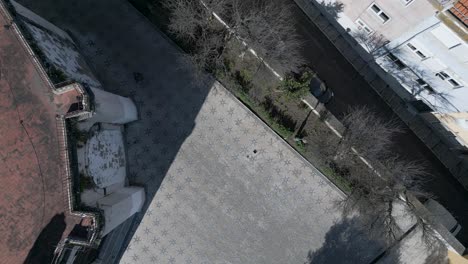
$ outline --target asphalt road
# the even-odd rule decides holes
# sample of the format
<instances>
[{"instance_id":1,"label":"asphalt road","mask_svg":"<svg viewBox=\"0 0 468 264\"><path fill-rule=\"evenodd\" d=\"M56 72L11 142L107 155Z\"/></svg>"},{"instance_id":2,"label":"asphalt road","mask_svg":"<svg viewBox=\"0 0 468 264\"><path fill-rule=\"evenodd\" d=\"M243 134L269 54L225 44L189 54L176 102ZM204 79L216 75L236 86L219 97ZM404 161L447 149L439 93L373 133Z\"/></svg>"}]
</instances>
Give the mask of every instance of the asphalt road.
<instances>
[{"instance_id":1,"label":"asphalt road","mask_svg":"<svg viewBox=\"0 0 468 264\"><path fill-rule=\"evenodd\" d=\"M320 77L333 91L335 96L326 107L336 116L341 117L351 107L365 105L370 108L383 118L397 118L405 132L395 136L393 148L394 153L402 158L424 162L431 176L422 188L430 193L455 216L463 228L457 237L464 245L468 247L468 193L425 145L398 117L393 111L359 74L334 46L332 42L308 18L297 5L293 4L292 7L298 32L304 42L303 56L307 59L309 66L317 72Z\"/></svg>"}]
</instances>

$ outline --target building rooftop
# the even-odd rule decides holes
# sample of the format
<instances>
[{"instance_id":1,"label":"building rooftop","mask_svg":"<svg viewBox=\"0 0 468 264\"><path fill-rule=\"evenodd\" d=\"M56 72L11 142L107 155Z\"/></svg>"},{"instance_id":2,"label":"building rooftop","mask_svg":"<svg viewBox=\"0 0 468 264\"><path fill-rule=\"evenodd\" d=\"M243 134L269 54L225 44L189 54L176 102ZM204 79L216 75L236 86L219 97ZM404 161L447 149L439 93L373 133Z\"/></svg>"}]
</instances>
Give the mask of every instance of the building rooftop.
<instances>
[{"instance_id":1,"label":"building rooftop","mask_svg":"<svg viewBox=\"0 0 468 264\"><path fill-rule=\"evenodd\" d=\"M468 0L459 0L450 10L450 12L454 15L466 26L468 26Z\"/></svg>"},{"instance_id":2,"label":"building rooftop","mask_svg":"<svg viewBox=\"0 0 468 264\"><path fill-rule=\"evenodd\" d=\"M1 210L0 219L0 256L9 263L21 263L28 259L38 261L49 259L60 239L67 236L70 232L81 219L68 214L66 185L63 179L63 163L60 156L56 120L56 114L60 113L62 108L67 109L68 101L53 97L52 88L36 63L30 55L15 26L10 24L11 18L0 2L0 82L0 125L0 176L0 206Z\"/></svg>"}]
</instances>

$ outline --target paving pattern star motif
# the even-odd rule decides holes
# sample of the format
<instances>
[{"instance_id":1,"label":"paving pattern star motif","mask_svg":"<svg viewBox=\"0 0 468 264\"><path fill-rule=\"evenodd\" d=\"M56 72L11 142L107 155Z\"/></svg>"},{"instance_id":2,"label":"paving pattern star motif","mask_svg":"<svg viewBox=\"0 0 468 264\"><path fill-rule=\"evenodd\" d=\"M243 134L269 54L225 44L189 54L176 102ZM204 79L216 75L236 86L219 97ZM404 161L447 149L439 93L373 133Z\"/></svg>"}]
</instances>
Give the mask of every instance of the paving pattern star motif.
<instances>
[{"instance_id":1,"label":"paving pattern star motif","mask_svg":"<svg viewBox=\"0 0 468 264\"><path fill-rule=\"evenodd\" d=\"M311 242L307 237L291 238L291 234L274 234L284 229L295 234L295 224L302 227L309 226L307 231L323 237L325 231L321 228L331 225L340 217L332 202L341 198L334 187L269 129L257 118L238 120L247 115L248 110L223 88L215 84L207 95L194 121L194 127L180 147L164 175L157 176L154 171L149 171L140 166L130 168L135 171L135 181L156 177L162 177L162 184L148 203L148 209L130 243L133 248L123 255L122 263L150 263L155 254L161 263L224 263L231 261L238 263L258 263L236 254L239 250L250 256L256 255L255 251L273 254L273 249L261 242L277 236L285 237L291 245ZM162 160L160 155L168 155L172 151L162 140L154 145L152 137L146 138L143 134L138 142L129 146L129 152L137 153L146 151L160 153L147 162L150 164ZM149 119L165 119L157 116L163 113L156 108L151 110L154 114ZM288 256L294 258L306 253L309 246L301 249L299 254ZM250 247L244 247L238 243L246 239ZM228 247L221 250L214 250L218 244ZM156 128L150 133L159 133ZM221 111L222 107L232 111ZM145 154L138 159L146 159ZM153 187L148 183L147 188Z\"/></svg>"},{"instance_id":2,"label":"paving pattern star motif","mask_svg":"<svg viewBox=\"0 0 468 264\"><path fill-rule=\"evenodd\" d=\"M201 84L194 81L192 67L181 62L180 51L124 0L89 0L51 1L46 6L42 1L22 0L37 8L46 17L72 33L87 60L95 71L105 90L129 97L135 102L139 112L139 120L127 125L125 133L127 143L128 175L130 183L145 186L147 195L145 205L125 243L126 249L119 263L303 263L309 250L320 248L330 227L341 217L338 209L333 207L336 201L342 199L342 194L322 175L219 84L209 81Z\"/></svg>"}]
</instances>

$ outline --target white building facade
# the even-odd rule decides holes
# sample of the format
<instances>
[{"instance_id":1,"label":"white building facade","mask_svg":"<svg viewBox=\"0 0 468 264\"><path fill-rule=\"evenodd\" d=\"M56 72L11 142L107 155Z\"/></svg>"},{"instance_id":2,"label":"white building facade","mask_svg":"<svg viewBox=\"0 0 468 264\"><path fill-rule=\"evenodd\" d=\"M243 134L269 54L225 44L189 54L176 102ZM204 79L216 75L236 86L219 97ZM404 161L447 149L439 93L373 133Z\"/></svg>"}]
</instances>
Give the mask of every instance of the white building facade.
<instances>
[{"instance_id":1,"label":"white building facade","mask_svg":"<svg viewBox=\"0 0 468 264\"><path fill-rule=\"evenodd\" d=\"M468 0L455 1L417 0L343 0L344 9L339 22L350 31L365 48L373 54L376 60L386 71L390 73L417 99L417 106L421 112L431 112L437 116L441 124L453 133L458 141L464 146L468 146L468 33L467 20Z\"/></svg>"}]
</instances>

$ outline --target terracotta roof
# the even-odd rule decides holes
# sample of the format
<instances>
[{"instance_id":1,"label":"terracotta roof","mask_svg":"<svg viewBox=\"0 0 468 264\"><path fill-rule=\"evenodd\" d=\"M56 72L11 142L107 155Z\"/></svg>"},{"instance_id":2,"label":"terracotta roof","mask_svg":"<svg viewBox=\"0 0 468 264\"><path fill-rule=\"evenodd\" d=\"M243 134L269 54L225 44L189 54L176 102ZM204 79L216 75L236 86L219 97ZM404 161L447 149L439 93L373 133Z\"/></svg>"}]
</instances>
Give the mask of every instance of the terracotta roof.
<instances>
[{"instance_id":1,"label":"terracotta roof","mask_svg":"<svg viewBox=\"0 0 468 264\"><path fill-rule=\"evenodd\" d=\"M59 241L54 241L67 236L75 225L81 220L68 214L66 195L66 186L63 186L63 169L59 151L56 120L56 114L66 108L67 100L54 99L60 101L62 107L57 106L54 100L50 85L44 77L28 52L15 27L9 26L10 18L0 5L0 146L0 247L1 263L22 263L27 257L39 260L37 253L44 254L43 248L36 253L30 250L37 245L53 249ZM56 239L51 241L52 236Z\"/></svg>"},{"instance_id":2,"label":"terracotta roof","mask_svg":"<svg viewBox=\"0 0 468 264\"><path fill-rule=\"evenodd\" d=\"M454 5L450 10L451 13L455 16L466 26L468 26L468 0L459 0L458 2L454 4Z\"/></svg>"}]
</instances>

